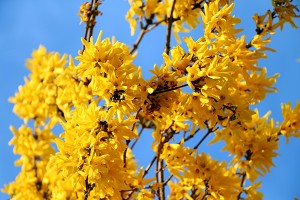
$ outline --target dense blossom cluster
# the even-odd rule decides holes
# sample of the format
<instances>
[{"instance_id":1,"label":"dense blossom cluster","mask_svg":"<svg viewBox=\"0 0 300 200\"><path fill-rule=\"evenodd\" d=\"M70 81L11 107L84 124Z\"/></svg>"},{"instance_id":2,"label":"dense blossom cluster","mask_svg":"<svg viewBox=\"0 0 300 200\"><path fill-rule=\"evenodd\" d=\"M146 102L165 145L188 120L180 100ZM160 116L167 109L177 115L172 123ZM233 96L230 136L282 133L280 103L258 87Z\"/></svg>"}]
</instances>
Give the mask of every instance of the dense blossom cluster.
<instances>
[{"instance_id":1,"label":"dense blossom cluster","mask_svg":"<svg viewBox=\"0 0 300 200\"><path fill-rule=\"evenodd\" d=\"M14 112L24 119L24 124L18 129L11 127L14 137L10 143L15 146L14 153L22 155L16 164L22 166L21 172L13 183L5 186L4 191L14 199L144 199L165 198L165 187L169 187L168 199L261 199L263 194L257 191L261 184L257 178L266 174L274 164L272 160L277 155L279 136L292 137L300 137L300 106L299 101L293 109L290 103L282 105L283 123L275 123L273 119L268 119L270 112L260 118L257 110L252 110L250 106L256 104L265 98L268 93L276 92L274 85L279 74L267 77L267 69L259 66L258 60L266 57L266 51L271 49L266 46L270 41L270 34L275 34L275 29L287 22L295 26L293 19L296 15L297 8L288 1L273 1L274 11L268 11L263 15L254 15L257 33L250 42L245 41L245 36L236 36L243 30L234 28L241 20L231 15L234 5L231 1L163 0L131 0L127 17L133 34L136 28L136 22L146 23L141 28L146 30L149 25L169 24L174 32L187 31L184 24L193 29L201 22L204 26L204 35L195 40L191 37L182 38L188 48L186 50L178 45L162 54L164 61L159 68L156 64L150 72L154 75L147 81L142 76L141 69L133 64L134 57L128 46L120 42L101 39L101 32L96 41L81 39L85 49L79 52L76 65L70 55L68 65L66 55L61 57L58 53L49 53L43 46L33 52L32 58L26 62L31 73L14 97L9 100L15 104ZM152 129L152 146L155 156L148 167L137 166L132 150L135 145L129 145L131 141L137 142L144 128ZM198 152L197 148L209 134L215 134L211 144L222 140L225 144L223 149L229 152L232 158L230 162L219 162L206 153ZM61 124L63 131L57 138L52 132L56 124ZM81 20L86 21L84 11L89 10L89 4L85 3L81 8ZM156 161L156 167L150 178L146 176ZM193 139L197 144L193 147L186 143ZM52 146L54 142L58 148L57 153ZM33 121L33 128L29 125Z\"/></svg>"},{"instance_id":2,"label":"dense blossom cluster","mask_svg":"<svg viewBox=\"0 0 300 200\"><path fill-rule=\"evenodd\" d=\"M177 40L179 40L178 32L188 32L189 30L188 28L184 27L185 23L189 28L195 29L200 22L199 18L201 14L199 10L203 8L205 1L201 0L176 0L178 1L168 0L159 1L153 0L145 0L147 1L139 0L130 0L129 2L131 6L125 18L129 21L131 29L131 34L134 34L136 30L136 24L142 19L146 24L159 23L167 24L170 19L174 22L173 31L175 34Z\"/></svg>"}]
</instances>

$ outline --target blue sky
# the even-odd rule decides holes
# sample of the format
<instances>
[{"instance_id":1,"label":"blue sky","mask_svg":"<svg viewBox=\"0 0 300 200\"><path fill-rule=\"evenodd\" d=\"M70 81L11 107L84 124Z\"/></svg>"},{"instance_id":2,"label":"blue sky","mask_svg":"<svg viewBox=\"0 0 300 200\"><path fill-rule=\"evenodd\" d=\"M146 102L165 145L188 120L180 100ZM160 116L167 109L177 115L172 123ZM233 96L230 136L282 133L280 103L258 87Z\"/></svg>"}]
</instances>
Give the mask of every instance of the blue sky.
<instances>
[{"instance_id":1,"label":"blue sky","mask_svg":"<svg viewBox=\"0 0 300 200\"><path fill-rule=\"evenodd\" d=\"M19 157L13 154L12 147L7 145L13 134L9 130L10 124L19 127L22 122L12 111L13 105L8 102L8 98L14 95L20 85L24 84L24 76L28 76L28 71L24 66L25 60L31 56L31 52L41 44L51 51L70 54L75 57L81 46L80 37L83 37L84 26L79 24L78 10L82 1L77 0L69 1L53 0L49 1L33 0L17 0L13 1L1 0L0 5L0 84L1 88L0 99L1 121L0 132L1 136L0 143L0 187L14 180L20 169L14 166L14 161ZM300 91L299 87L300 77L300 63L295 61L300 57L300 43L299 30L292 29L288 24L284 31L272 36L272 41L269 46L277 50L277 53L268 53L268 59L260 61L260 66L268 66L268 74L281 73L275 86L279 89L278 93L267 96L266 100L260 103L258 107L261 115L265 114L268 110L272 110L272 117L277 121L281 121L281 103L291 101L293 105L300 100ZM300 147L300 140L292 138L289 144L285 144L285 138L281 138L279 156L274 159L276 167L271 168L271 173L266 175L263 179L263 185L261 190L265 195L265 199L292 199L296 197L300 198L300 191L299 184L300 173L298 169L300 165L299 153ZM128 8L128 3L124 0L105 0L100 10L105 14L98 18L95 32L96 36L100 29L104 30L103 37L116 36L117 40L132 46L137 36L131 37L129 26L125 19L125 14ZM135 61L136 65L142 66L144 77L149 77L149 70L156 62L159 66L162 61L161 52L163 52L165 36L165 27L160 27L145 36L141 44L138 56ZM245 28L246 39L250 40L254 33L255 28L251 18L254 12L263 13L270 7L270 1L254 0L250 2L238 1L234 10L235 16L242 18L242 24L237 26ZM140 150L136 154L141 164L147 162L143 158L152 153L142 149L149 136L142 136L140 145L135 148ZM208 146L204 143L203 150L210 153L216 159L226 159L219 152L220 146ZM194 40L201 36L201 29L197 29L192 34ZM6 199L9 197L0 192L0 199ZM300 27L300 19L295 21Z\"/></svg>"}]
</instances>

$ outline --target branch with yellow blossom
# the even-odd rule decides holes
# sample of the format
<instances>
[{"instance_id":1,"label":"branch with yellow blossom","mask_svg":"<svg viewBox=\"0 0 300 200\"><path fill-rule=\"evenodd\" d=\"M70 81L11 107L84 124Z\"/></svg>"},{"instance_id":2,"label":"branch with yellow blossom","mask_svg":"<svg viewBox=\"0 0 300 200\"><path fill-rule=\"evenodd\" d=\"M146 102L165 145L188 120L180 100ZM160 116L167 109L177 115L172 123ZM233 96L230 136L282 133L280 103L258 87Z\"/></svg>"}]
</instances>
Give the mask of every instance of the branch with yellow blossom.
<instances>
[{"instance_id":1,"label":"branch with yellow blossom","mask_svg":"<svg viewBox=\"0 0 300 200\"><path fill-rule=\"evenodd\" d=\"M229 5L224 1L216 1L205 4L205 0L197 0L186 3L178 0L166 1L131 1L134 7L129 18L139 16L133 20L140 22L141 32L131 50L124 43L101 40L101 34L95 44L89 40L92 35L101 0L91 0L91 3L83 3L79 15L86 24L86 28L83 52L76 58L79 62L78 67L72 64L66 77L71 76L76 80L63 81L65 77L55 80L64 86L60 95L67 98L63 99L58 95L46 96L38 107L40 111L47 98L46 111L34 117L35 109L31 109L27 118L42 122L48 118L48 110L54 111L49 118L62 119L65 132L61 136L63 140L57 140L58 152L48 166L55 166L54 172L49 171L49 178L44 179L39 173L39 165L46 154L48 159L51 152L47 151L41 156L31 149L37 141L43 139L37 134L27 131L31 140L30 149L25 149L35 162L31 170L35 170L33 187L34 193L50 199L66 193L64 199L76 199L80 197L85 200L92 198L99 199L150 199L155 197L161 200L166 200L166 186L170 187L170 199L206 199L212 197L219 199L239 199L246 194L249 198L254 199L244 186L247 178L251 181L257 178L261 169L267 172L272 165L272 157L276 156L277 141L270 139L269 135L255 134L256 126L250 120L256 119L249 107L252 102L263 99L266 92L257 94L248 94L252 91L259 91L262 87L271 88L275 78L270 80L265 77L265 72L256 74L258 58L264 58L265 45L270 41L262 38L262 34L271 34L274 14L268 12L264 19L258 17L258 22L257 38L246 45L245 39L236 39L234 26L239 20L230 16L234 4ZM133 63L134 53L147 33L162 23L167 26L164 63L160 70L155 64L154 75L149 81L143 79L140 70ZM238 155L235 163L240 164L238 169L232 168L226 173L227 164L218 162L204 153L199 154L197 150L211 134L217 130L216 140L225 140L227 147L233 155ZM144 171L141 167L137 175L137 166L132 151L145 128L152 128L154 141L152 147L156 154ZM171 32L176 33L187 30L183 26L185 22L192 29L200 22L198 8L202 10L202 17L206 35L195 42L192 38L184 38L190 52L186 53L179 45L170 51ZM273 127L273 123L261 123L260 130L271 130L286 137L299 135L299 110L291 113L289 105L284 114L289 116L280 128ZM184 143L193 139L196 145L190 148ZM253 76L240 66L247 66L254 71ZM255 172L252 180L248 176L250 166ZM14 196L16 186L11 185L9 193ZM189 85L193 94L180 89ZM172 183L174 177L185 180L180 183ZM144 178L151 170L155 171L152 178ZM249 55L249 50L252 46L256 48L248 58L242 55ZM175 135L181 133L181 142L177 143ZM65 180L56 175L58 171L64 173ZM65 68L55 70L51 67L49 71L57 71L60 75ZM249 145L258 143L262 144L255 149ZM18 139L18 144L24 144L24 139ZM192 167L185 172L181 170L188 166ZM69 92L69 85L77 85ZM197 182L189 182L195 178L199 174ZM46 179L52 186L44 185ZM74 188L72 183L77 183L78 187ZM167 179L167 169L171 174ZM50 181L53 172L55 177ZM54 107L58 101L62 103ZM200 130L203 135L198 137ZM39 79L37 83L45 82ZM281 7L286 4L278 3ZM255 151L260 157L256 158ZM17 192L24 192L20 188ZM82 96L77 95L77 90ZM218 170L212 170L217 166ZM132 139L133 144L129 146Z\"/></svg>"},{"instance_id":2,"label":"branch with yellow blossom","mask_svg":"<svg viewBox=\"0 0 300 200\"><path fill-rule=\"evenodd\" d=\"M85 188L86 188L84 192L84 200L88 200L88 197L90 193L94 188L95 187L95 183L91 184L92 183L89 183L88 179L88 175L85 180Z\"/></svg>"},{"instance_id":3,"label":"branch with yellow blossom","mask_svg":"<svg viewBox=\"0 0 300 200\"><path fill-rule=\"evenodd\" d=\"M93 35L93 30L96 23L96 18L99 14L102 15L102 12L98 10L98 8L101 4L102 3L101 0L91 0L91 3L85 2L80 6L79 15L81 19L81 22L85 22L86 24L84 36L85 41L89 41L91 36ZM84 51L85 47L83 44L82 51Z\"/></svg>"},{"instance_id":4,"label":"branch with yellow blossom","mask_svg":"<svg viewBox=\"0 0 300 200\"><path fill-rule=\"evenodd\" d=\"M167 92L182 88L188 86L188 84L184 84L182 85L170 88L158 90L159 91L155 91L151 94L149 95L154 95Z\"/></svg>"},{"instance_id":5,"label":"branch with yellow blossom","mask_svg":"<svg viewBox=\"0 0 300 200\"><path fill-rule=\"evenodd\" d=\"M131 140L126 140L126 148L123 155L124 168L126 168L126 163L127 151L130 141ZM135 120L136 118L137 120L139 113L142 109L140 108L137 112L135 116ZM136 121L132 126L131 132L132 131L134 131L136 125ZM140 137L141 132L139 135Z\"/></svg>"},{"instance_id":6,"label":"branch with yellow blossom","mask_svg":"<svg viewBox=\"0 0 300 200\"><path fill-rule=\"evenodd\" d=\"M290 0L285 0L281 1L272 1L273 5L273 11L269 10L263 15L254 14L253 19L255 21L256 25L256 34L253 38L246 46L246 48L256 47L254 48L258 49L275 51L272 49L264 46L270 42L270 38L264 39L268 34L274 34L276 29L280 27L281 31L282 30L285 23L290 23L292 27L297 28L297 27L293 21L293 18L299 18L300 16L295 13L300 11L297 7L298 6L292 5ZM278 19L279 20L275 23L274 24L274 19Z\"/></svg>"},{"instance_id":7,"label":"branch with yellow blossom","mask_svg":"<svg viewBox=\"0 0 300 200\"><path fill-rule=\"evenodd\" d=\"M193 148L194 149L198 149L198 148L207 137L212 133L218 130L218 127L216 127L217 124L214 125L214 127L210 128L208 122L209 121L206 121L204 122L207 128L207 132L203 137Z\"/></svg>"},{"instance_id":8,"label":"branch with yellow blossom","mask_svg":"<svg viewBox=\"0 0 300 200\"><path fill-rule=\"evenodd\" d=\"M160 141L158 145L156 164L156 174L155 172L156 178L156 182L159 184L161 184L158 189L158 196L159 200L165 200L165 187L163 186L164 180L164 168L165 170L164 164L164 160L159 158L162 152L164 144L169 142L169 140L171 140L176 133L172 128L174 121L173 121L171 125L165 130L160 139Z\"/></svg>"},{"instance_id":9,"label":"branch with yellow blossom","mask_svg":"<svg viewBox=\"0 0 300 200\"><path fill-rule=\"evenodd\" d=\"M241 173L241 177L242 176L240 185L243 189L246 180L246 171L245 171ZM246 155L244 156L248 162L249 161L251 160L252 153L249 149L246 153ZM240 200L241 198L241 196L244 191L245 190L242 190L238 195L237 199Z\"/></svg>"},{"instance_id":10,"label":"branch with yellow blossom","mask_svg":"<svg viewBox=\"0 0 300 200\"><path fill-rule=\"evenodd\" d=\"M218 130L218 127L215 126L217 125L216 123L214 127L210 128L207 120L206 122L205 120L204 124L205 124L207 128L207 132L206 133L201 139L201 140L192 148L196 150L210 134ZM198 128L193 135L187 136L189 137L184 138L184 142L185 142L193 138L194 138L195 134L199 132L200 130L200 128ZM175 175L171 174L167 179L162 185L163 185L163 187L168 184L168 183L172 178ZM178 144L182 143L180 142L176 143Z\"/></svg>"}]
</instances>

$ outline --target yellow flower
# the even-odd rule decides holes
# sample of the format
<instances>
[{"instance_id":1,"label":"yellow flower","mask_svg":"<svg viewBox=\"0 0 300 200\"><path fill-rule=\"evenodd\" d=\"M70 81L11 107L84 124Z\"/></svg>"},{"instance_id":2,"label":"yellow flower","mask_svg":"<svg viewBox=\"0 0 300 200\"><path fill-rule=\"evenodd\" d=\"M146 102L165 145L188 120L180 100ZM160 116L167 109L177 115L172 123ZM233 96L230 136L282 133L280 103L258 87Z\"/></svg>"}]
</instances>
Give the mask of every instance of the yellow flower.
<instances>
[{"instance_id":1,"label":"yellow flower","mask_svg":"<svg viewBox=\"0 0 300 200\"><path fill-rule=\"evenodd\" d=\"M286 137L286 141L288 144L289 138L289 137L293 136L296 137L300 137L300 104L298 101L293 109L291 108L291 104L290 102L287 104L282 104L282 114L284 119L280 127L280 133Z\"/></svg>"},{"instance_id":2,"label":"yellow flower","mask_svg":"<svg viewBox=\"0 0 300 200\"><path fill-rule=\"evenodd\" d=\"M281 31L283 28L284 23L290 23L292 27L297 28L296 24L294 23L293 18L299 18L300 16L296 14L296 11L300 12L299 11L298 7L295 5L291 4L291 1L287 0L273 0L272 2L274 9L274 10L278 16L279 20L276 24L272 25L275 27L281 26L280 27Z\"/></svg>"},{"instance_id":3,"label":"yellow flower","mask_svg":"<svg viewBox=\"0 0 300 200\"><path fill-rule=\"evenodd\" d=\"M233 36L241 31L241 29L235 29L232 27L236 24L240 23L240 19L230 16L232 12L234 5L234 4L229 5L227 4L220 8L219 1L215 1L204 5L204 12L201 13L202 17L202 20L204 24L205 33L204 34L209 38L214 38L216 33L216 35L222 35L223 33L227 34L230 38L235 37Z\"/></svg>"},{"instance_id":4,"label":"yellow flower","mask_svg":"<svg viewBox=\"0 0 300 200\"><path fill-rule=\"evenodd\" d=\"M128 116L133 112L138 112L138 104L145 100L145 96L147 95L147 91L143 90L138 86L145 85L145 81L142 78L140 68L138 68L132 64L133 58L130 54L129 49L125 44L118 42L111 43L108 39L101 41L102 32L101 31L95 44L94 44L92 38L90 42L88 42L83 39L83 43L85 46L85 50L83 53L76 57L80 62L76 68L78 77L82 81L89 87L93 95L99 97L99 99L105 101L105 106L110 110L107 119L111 119L116 113L121 121L123 115Z\"/></svg>"},{"instance_id":5,"label":"yellow flower","mask_svg":"<svg viewBox=\"0 0 300 200\"><path fill-rule=\"evenodd\" d=\"M256 182L258 183L253 183L253 184L245 188L245 192L247 195L249 199L258 200L264 199L263 198L263 193L256 190L261 187L261 182Z\"/></svg>"},{"instance_id":6,"label":"yellow flower","mask_svg":"<svg viewBox=\"0 0 300 200\"><path fill-rule=\"evenodd\" d=\"M79 189L85 190L86 180L91 184L95 185L93 191L90 195L96 198L104 197L119 198L120 196L119 191L123 190L127 190L129 186L122 180L129 178L126 171L135 170L134 168L124 168L123 154L126 147L123 140L129 140L137 136L131 129L132 126L136 120L131 118L120 121L117 117L106 121L107 111L100 108L94 101L88 105L78 105L72 112L72 118L63 124L64 132L61 136L64 140L56 140L59 151L51 160L50 166L55 166L56 171L63 171L63 177L69 181L76 181L79 185ZM129 166L134 167L134 165Z\"/></svg>"},{"instance_id":7,"label":"yellow flower","mask_svg":"<svg viewBox=\"0 0 300 200\"><path fill-rule=\"evenodd\" d=\"M9 101L15 103L14 112L21 117L26 121L31 119L35 119L36 125L43 125L47 118L51 117L53 121L58 121L60 117L60 105L57 105L56 99L60 90L55 83L55 79L61 74L64 73L66 62L66 54L62 57L57 53L48 53L44 46L40 46L39 49L35 50L32 54L32 59L28 59L26 66L31 72L28 79L25 77L25 85L19 87L19 92L15 96L10 98Z\"/></svg>"},{"instance_id":8,"label":"yellow flower","mask_svg":"<svg viewBox=\"0 0 300 200\"><path fill-rule=\"evenodd\" d=\"M257 111L257 109L255 115L252 116L252 120L244 124L243 127L235 125L226 127L225 129L218 131L215 138L212 142L215 142L221 139L225 141L226 145L223 149L229 151L233 156L232 163L236 163L235 165L236 169L247 172L245 173L251 182L255 181L258 177L258 175L263 175L270 171L270 167L274 166L272 159L278 155L275 151L278 149L278 136L279 128L274 125L274 120L268 120L269 113L268 113L260 119Z\"/></svg>"},{"instance_id":9,"label":"yellow flower","mask_svg":"<svg viewBox=\"0 0 300 200\"><path fill-rule=\"evenodd\" d=\"M193 199L190 195L190 191L193 189L197 191L202 199L206 191L212 195L213 199L231 199L237 196L241 190L240 183L240 179L237 177L233 168L227 169L225 162L219 163L216 160L212 159L207 155L203 153L199 154L194 150L189 149L182 146L182 144L179 145L175 144L165 144L164 147L163 155L167 156L166 161L167 166L171 173L173 175L179 179L180 181L177 183L170 182L169 185L171 189L169 199L178 199L182 198Z\"/></svg>"},{"instance_id":10,"label":"yellow flower","mask_svg":"<svg viewBox=\"0 0 300 200\"><path fill-rule=\"evenodd\" d=\"M135 33L137 21L143 22L146 21L146 24L151 25L156 21L159 22L163 22L162 24L166 25L167 24L165 20L166 16L170 17L173 1L174 0L155 1L157 0L144 0L146 1L138 0L129 0L130 9L128 11L126 15L126 20L129 22L131 30L131 36ZM201 7L202 2L199 0L196 1L192 0L177 0L175 4L174 9L172 15L174 23L173 30L177 41L180 41L178 34L178 32L186 32L190 30L184 27L185 24L192 29L196 28L197 24L199 24L199 20L200 14L199 10Z\"/></svg>"}]
</instances>

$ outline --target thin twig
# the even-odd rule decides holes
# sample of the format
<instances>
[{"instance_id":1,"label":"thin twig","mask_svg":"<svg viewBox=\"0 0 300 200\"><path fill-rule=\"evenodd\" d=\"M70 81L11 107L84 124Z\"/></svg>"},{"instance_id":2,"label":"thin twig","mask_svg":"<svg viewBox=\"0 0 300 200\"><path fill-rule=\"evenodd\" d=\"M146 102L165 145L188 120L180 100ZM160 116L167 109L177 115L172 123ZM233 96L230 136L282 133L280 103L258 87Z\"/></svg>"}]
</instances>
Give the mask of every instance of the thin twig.
<instances>
[{"instance_id":1,"label":"thin twig","mask_svg":"<svg viewBox=\"0 0 300 200\"><path fill-rule=\"evenodd\" d=\"M195 186L194 185L191 191L191 195L190 195L192 199L197 199L198 196L199 198L200 193L197 194L197 187Z\"/></svg>"},{"instance_id":2,"label":"thin twig","mask_svg":"<svg viewBox=\"0 0 300 200\"><path fill-rule=\"evenodd\" d=\"M209 194L209 192L208 188L209 190L208 180L206 179L204 180L205 188L205 193L201 199L202 200L208 199L206 198Z\"/></svg>"},{"instance_id":3,"label":"thin twig","mask_svg":"<svg viewBox=\"0 0 300 200\"><path fill-rule=\"evenodd\" d=\"M243 187L245 182L246 174L246 172L243 172L242 174L242 178L240 186ZM241 198L241 194L242 196L243 191L241 191L238 196L237 199L238 200L242 199Z\"/></svg>"},{"instance_id":4,"label":"thin twig","mask_svg":"<svg viewBox=\"0 0 300 200\"><path fill-rule=\"evenodd\" d=\"M163 187L171 180L174 175L171 174L163 184Z\"/></svg>"},{"instance_id":5,"label":"thin twig","mask_svg":"<svg viewBox=\"0 0 300 200\"><path fill-rule=\"evenodd\" d=\"M158 159L156 161L156 174L155 172L156 183L160 183L159 175L160 165L159 157L160 153L159 155L160 152L158 152ZM158 188L158 199L161 200L162 199L161 192L161 188Z\"/></svg>"},{"instance_id":6,"label":"thin twig","mask_svg":"<svg viewBox=\"0 0 300 200\"><path fill-rule=\"evenodd\" d=\"M163 20L156 22L154 22L152 26L146 30L146 33L149 32L155 28L162 23L166 21L166 19L163 19Z\"/></svg>"},{"instance_id":7,"label":"thin twig","mask_svg":"<svg viewBox=\"0 0 300 200\"><path fill-rule=\"evenodd\" d=\"M161 154L164 143L163 143L160 138L160 141L158 145L157 155L156 164L156 174L155 172L156 182L159 183L163 183L162 178L163 180L163 174L162 176L163 172L162 168L163 166L163 160L160 160L160 154ZM158 198L159 200L163 200L165 199L164 192L164 187L159 187L158 190Z\"/></svg>"},{"instance_id":8,"label":"thin twig","mask_svg":"<svg viewBox=\"0 0 300 200\"><path fill-rule=\"evenodd\" d=\"M197 149L201 144L209 135L209 134L213 132L209 130L204 136L197 144L198 145L195 145L193 149Z\"/></svg>"},{"instance_id":9,"label":"thin twig","mask_svg":"<svg viewBox=\"0 0 300 200\"><path fill-rule=\"evenodd\" d=\"M156 167L156 182L159 183L163 184L164 182L164 163L163 159L161 160L160 161L160 156L162 152L164 144L169 142L170 139L172 139L175 133L176 132L172 130L172 126L174 125L174 120L171 125L164 131L164 133L168 134L162 137L161 136L158 146L157 154ZM162 184L162 186L158 188L158 196L159 200L165 200L165 188ZM170 130L172 132L167 132Z\"/></svg>"},{"instance_id":10,"label":"thin twig","mask_svg":"<svg viewBox=\"0 0 300 200\"><path fill-rule=\"evenodd\" d=\"M96 0L94 4L93 3L93 8L92 13L93 11L92 15L92 19L91 21L92 23L90 27L89 37L88 39L90 39L90 38L93 34L93 32L96 22L96 17L98 14L98 7L100 4L99 5L99 0Z\"/></svg>"},{"instance_id":11,"label":"thin twig","mask_svg":"<svg viewBox=\"0 0 300 200\"><path fill-rule=\"evenodd\" d=\"M88 176L87 176L85 180L85 186L86 188L84 192L84 200L87 200L89 195L89 189Z\"/></svg>"},{"instance_id":12,"label":"thin twig","mask_svg":"<svg viewBox=\"0 0 300 200\"><path fill-rule=\"evenodd\" d=\"M250 161L253 153L250 149L248 149L245 154L244 156L247 161ZM240 185L242 187L242 189L245 183L246 176L246 172L244 171L242 174L242 179ZM238 200L241 199L241 196L244 191L241 191L238 196L237 198Z\"/></svg>"},{"instance_id":13,"label":"thin twig","mask_svg":"<svg viewBox=\"0 0 300 200\"><path fill-rule=\"evenodd\" d=\"M152 159L151 161L146 168L143 175L143 178L146 176L153 165L157 158L156 154Z\"/></svg>"},{"instance_id":14,"label":"thin twig","mask_svg":"<svg viewBox=\"0 0 300 200\"><path fill-rule=\"evenodd\" d=\"M165 19L157 22L152 23L151 24L149 20L146 20L146 24L145 26L141 28L141 31L138 37L132 47L130 51L130 54L133 54L137 49L145 34L149 32L155 28L163 22L165 21ZM148 26L153 25L150 27Z\"/></svg>"},{"instance_id":15,"label":"thin twig","mask_svg":"<svg viewBox=\"0 0 300 200\"><path fill-rule=\"evenodd\" d=\"M84 39L87 40L88 40L89 37L88 36L90 31L90 27L91 15L88 16L88 21L86 23L85 31L84 35ZM93 10L94 0L91 0L91 4L90 2L91 6L91 12ZM83 44L83 49L84 51L85 47Z\"/></svg>"},{"instance_id":16,"label":"thin twig","mask_svg":"<svg viewBox=\"0 0 300 200\"><path fill-rule=\"evenodd\" d=\"M134 52L138 47L140 43L146 32L145 28L144 30L143 28L142 31L141 31L139 36L138 37L136 41L133 45L130 51L130 54L133 54Z\"/></svg>"},{"instance_id":17,"label":"thin twig","mask_svg":"<svg viewBox=\"0 0 300 200\"><path fill-rule=\"evenodd\" d=\"M213 128L209 128L208 122L206 121L205 123L207 127L208 131L207 132L199 142L195 145L193 149L197 149L202 143L209 135L211 133L215 132L218 128L218 127L214 129L215 125Z\"/></svg>"},{"instance_id":18,"label":"thin twig","mask_svg":"<svg viewBox=\"0 0 300 200\"><path fill-rule=\"evenodd\" d=\"M153 165L157 158L157 156L155 155L149 164L146 168L143 175L143 178L146 176ZM126 199L122 198L125 200L126 200L130 199L134 192L134 190L132 190L129 194L127 198Z\"/></svg>"},{"instance_id":19,"label":"thin twig","mask_svg":"<svg viewBox=\"0 0 300 200\"><path fill-rule=\"evenodd\" d=\"M89 195L92 190L94 189L95 185L95 183L91 184L92 183L89 183L88 179L88 175L85 180L85 186L86 188L84 192L84 200L88 200Z\"/></svg>"},{"instance_id":20,"label":"thin twig","mask_svg":"<svg viewBox=\"0 0 300 200\"><path fill-rule=\"evenodd\" d=\"M126 168L126 163L127 165L126 159L127 151L130 141L131 140L126 140L126 148L123 155L124 168ZM143 109L141 107L137 112L135 116L135 119L139 118L138 117L139 112ZM135 131L134 130L136 123L135 121L132 127L131 131Z\"/></svg>"},{"instance_id":21,"label":"thin twig","mask_svg":"<svg viewBox=\"0 0 300 200\"><path fill-rule=\"evenodd\" d=\"M160 178L160 183L164 183L165 179L164 181L164 162L162 159L160 162L160 172L159 170ZM164 200L165 200L165 187L163 186L159 189L161 189L161 199Z\"/></svg>"},{"instance_id":22,"label":"thin twig","mask_svg":"<svg viewBox=\"0 0 300 200\"><path fill-rule=\"evenodd\" d=\"M169 17L168 15L167 23L167 27L166 40L165 53L169 55L170 49L171 48L170 45L171 35L172 25L174 20L173 19L173 14L175 7L176 0L173 0L172 6L171 9Z\"/></svg>"},{"instance_id":23,"label":"thin twig","mask_svg":"<svg viewBox=\"0 0 300 200\"><path fill-rule=\"evenodd\" d=\"M189 135L188 137L184 138L184 142L186 142L194 137L200 130L200 128L198 128L194 133L193 135ZM181 142L178 142L179 145Z\"/></svg>"},{"instance_id":24,"label":"thin twig","mask_svg":"<svg viewBox=\"0 0 300 200\"><path fill-rule=\"evenodd\" d=\"M91 36L93 35L93 31L96 23L96 18L98 14L100 14L102 13L98 11L98 6L102 3L98 1L100 0L91 0L91 5L90 14L88 16L88 20L86 21L86 25L85 29L84 38L86 41L89 41ZM86 50L85 49L85 46L83 44L82 51Z\"/></svg>"},{"instance_id":25,"label":"thin twig","mask_svg":"<svg viewBox=\"0 0 300 200\"><path fill-rule=\"evenodd\" d=\"M138 135L138 137L131 146L130 149L131 147L131 151L133 149L140 137L144 129L144 127L142 127Z\"/></svg>"},{"instance_id":26,"label":"thin twig","mask_svg":"<svg viewBox=\"0 0 300 200\"><path fill-rule=\"evenodd\" d=\"M205 200L208 194L206 191L204 195L201 199L201 200Z\"/></svg>"},{"instance_id":27,"label":"thin twig","mask_svg":"<svg viewBox=\"0 0 300 200\"><path fill-rule=\"evenodd\" d=\"M188 84L184 84L184 85L174 87L160 90L156 91L155 91L151 94L149 95L154 95L166 92L178 89L184 87L188 86Z\"/></svg>"},{"instance_id":28,"label":"thin twig","mask_svg":"<svg viewBox=\"0 0 300 200\"><path fill-rule=\"evenodd\" d=\"M88 17L88 21L86 23L85 31L84 35L84 39L87 40L89 40L90 32L91 18L93 16L89 15ZM93 7L95 6L93 6L95 2L94 0L91 0L91 11L93 11ZM83 44L83 49L84 51L85 47Z\"/></svg>"}]
</instances>

